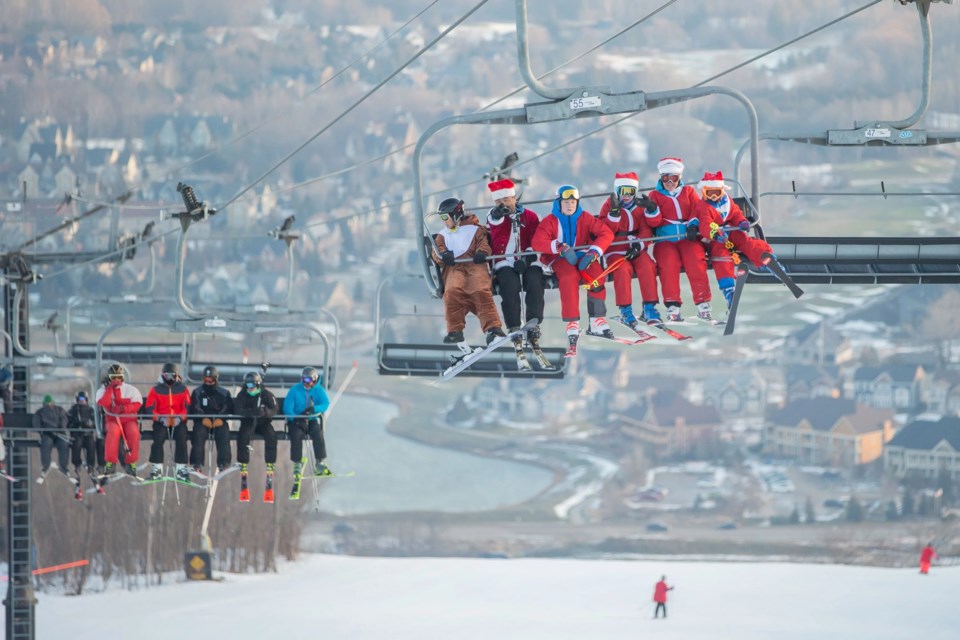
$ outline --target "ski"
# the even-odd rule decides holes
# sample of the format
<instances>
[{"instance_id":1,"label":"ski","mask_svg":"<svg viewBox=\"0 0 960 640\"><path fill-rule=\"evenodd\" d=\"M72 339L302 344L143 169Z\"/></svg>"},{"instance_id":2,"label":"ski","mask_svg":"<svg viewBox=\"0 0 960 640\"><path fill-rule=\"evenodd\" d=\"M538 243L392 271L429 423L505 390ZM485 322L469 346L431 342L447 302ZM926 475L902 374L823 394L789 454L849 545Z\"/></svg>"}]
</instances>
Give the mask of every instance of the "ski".
<instances>
[{"instance_id":1,"label":"ski","mask_svg":"<svg viewBox=\"0 0 960 640\"><path fill-rule=\"evenodd\" d=\"M8 474L4 471L0 471L0 477L1 477L11 482L16 482L19 480L18 479Z\"/></svg>"},{"instance_id":2,"label":"ski","mask_svg":"<svg viewBox=\"0 0 960 640\"><path fill-rule=\"evenodd\" d=\"M524 351L522 338L518 341L515 341L514 344L516 355L518 371L532 371L532 366L526 356Z\"/></svg>"},{"instance_id":3,"label":"ski","mask_svg":"<svg viewBox=\"0 0 960 640\"><path fill-rule=\"evenodd\" d=\"M195 488L202 489L206 489L205 485L198 484L188 480L181 479L174 477L164 476L160 478L141 480L136 486L143 486L166 482L174 482Z\"/></svg>"},{"instance_id":4,"label":"ski","mask_svg":"<svg viewBox=\"0 0 960 640\"><path fill-rule=\"evenodd\" d=\"M211 478L215 481L219 481L226 476L236 471L241 470L241 463L235 463L219 471Z\"/></svg>"},{"instance_id":5,"label":"ski","mask_svg":"<svg viewBox=\"0 0 960 640\"><path fill-rule=\"evenodd\" d=\"M333 478L341 478L352 477L356 475L356 471L348 471L350 472L338 473L333 473L326 475L319 476L317 475L308 475L302 476L301 480L321 480Z\"/></svg>"},{"instance_id":6,"label":"ski","mask_svg":"<svg viewBox=\"0 0 960 640\"><path fill-rule=\"evenodd\" d=\"M641 338L633 339L621 338L616 336L610 337L594 333L588 330L585 335L592 337L616 342L627 345L638 345L655 338L652 334L646 334L648 338Z\"/></svg>"},{"instance_id":7,"label":"ski","mask_svg":"<svg viewBox=\"0 0 960 640\"><path fill-rule=\"evenodd\" d=\"M302 462L294 463L294 478L292 487L289 496L289 500L299 500L300 496L303 464Z\"/></svg>"},{"instance_id":8,"label":"ski","mask_svg":"<svg viewBox=\"0 0 960 640\"><path fill-rule=\"evenodd\" d=\"M781 263L771 253L765 252L761 255L765 265L791 292L797 300L805 293L786 272Z\"/></svg>"},{"instance_id":9,"label":"ski","mask_svg":"<svg viewBox=\"0 0 960 640\"><path fill-rule=\"evenodd\" d=\"M666 335L679 341L693 340L693 337L681 333L667 327L662 321L658 323L647 323L647 327L651 327L660 331Z\"/></svg>"},{"instance_id":10,"label":"ski","mask_svg":"<svg viewBox=\"0 0 960 640\"><path fill-rule=\"evenodd\" d=\"M724 336L732 335L735 329L736 318L741 296L746 283L747 277L749 272L747 266L741 263L736 266L735 281L735 285L728 312L727 319L727 323L724 330Z\"/></svg>"},{"instance_id":11,"label":"ski","mask_svg":"<svg viewBox=\"0 0 960 640\"><path fill-rule=\"evenodd\" d=\"M643 330L644 325L638 322L636 326L632 326L623 321L623 319L619 317L615 317L614 320L633 331L644 341L648 341L658 337Z\"/></svg>"},{"instance_id":12,"label":"ski","mask_svg":"<svg viewBox=\"0 0 960 640\"><path fill-rule=\"evenodd\" d=\"M538 366L543 370L555 370L555 366L544 353L541 349L537 348L532 348L534 356L538 362Z\"/></svg>"},{"instance_id":13,"label":"ski","mask_svg":"<svg viewBox=\"0 0 960 640\"><path fill-rule=\"evenodd\" d=\"M697 321L711 326L722 326L726 324L726 321L713 318L708 319L702 318L698 315L693 316Z\"/></svg>"},{"instance_id":14,"label":"ski","mask_svg":"<svg viewBox=\"0 0 960 640\"><path fill-rule=\"evenodd\" d=\"M205 473L199 469L195 469L191 467L189 471L189 474L201 480L209 480L209 476Z\"/></svg>"},{"instance_id":15,"label":"ski","mask_svg":"<svg viewBox=\"0 0 960 640\"><path fill-rule=\"evenodd\" d=\"M250 502L250 495L248 485L248 476L246 473L242 473L240 477L241 479L241 487L239 495L239 501L246 503Z\"/></svg>"},{"instance_id":16,"label":"ski","mask_svg":"<svg viewBox=\"0 0 960 640\"><path fill-rule=\"evenodd\" d=\"M460 357L449 367L441 373L439 379L430 384L448 381L469 367L474 363L490 353L509 340L522 335L538 325L537 319L533 319L528 322L523 327L504 336L497 337L484 348L478 347ZM461 350L466 350L461 346Z\"/></svg>"},{"instance_id":17,"label":"ski","mask_svg":"<svg viewBox=\"0 0 960 640\"><path fill-rule=\"evenodd\" d=\"M263 496L263 502L271 504L274 503L274 495L273 484L274 474L269 471L266 475L265 488Z\"/></svg>"}]
</instances>

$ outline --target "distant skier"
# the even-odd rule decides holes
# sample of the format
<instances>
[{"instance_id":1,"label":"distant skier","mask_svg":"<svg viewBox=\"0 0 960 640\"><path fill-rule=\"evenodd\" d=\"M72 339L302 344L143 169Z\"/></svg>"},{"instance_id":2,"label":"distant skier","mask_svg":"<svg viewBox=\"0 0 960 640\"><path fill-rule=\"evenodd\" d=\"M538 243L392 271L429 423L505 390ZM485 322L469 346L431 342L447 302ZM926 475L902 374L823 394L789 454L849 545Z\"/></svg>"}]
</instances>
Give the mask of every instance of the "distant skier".
<instances>
[{"instance_id":1,"label":"distant skier","mask_svg":"<svg viewBox=\"0 0 960 640\"><path fill-rule=\"evenodd\" d=\"M303 439L309 436L312 440L315 461L314 476L328 476L333 474L325 463L326 451L323 429L323 414L329 407L330 401L326 392L319 380L319 371L313 367L305 367L302 372L301 381L290 388L284 400L283 411L289 427L290 453L291 460L294 464L295 489L299 489L299 479L302 474L303 463L306 458L303 454Z\"/></svg>"},{"instance_id":2,"label":"distant skier","mask_svg":"<svg viewBox=\"0 0 960 640\"><path fill-rule=\"evenodd\" d=\"M102 455L98 455L97 436L95 429L95 416L86 391L80 390L75 397L75 402L67 412L68 420L68 427L73 435L71 449L71 457L78 480L84 463L83 456L85 452L87 470L92 477L97 475L97 468L103 465Z\"/></svg>"},{"instance_id":3,"label":"distant skier","mask_svg":"<svg viewBox=\"0 0 960 640\"><path fill-rule=\"evenodd\" d=\"M436 251L432 259L440 266L444 292L443 296L447 333L442 342L449 344L464 342L463 330L466 324L466 313L473 312L479 320L488 344L496 338L505 336L492 294L489 271L486 262L491 251L486 229L481 227L477 217L465 211L462 199L448 198L439 203L437 214L446 226L436 237Z\"/></svg>"},{"instance_id":4,"label":"distant skier","mask_svg":"<svg viewBox=\"0 0 960 640\"><path fill-rule=\"evenodd\" d=\"M667 599L667 592L673 590L674 586L668 586L666 582L666 577L665 574L657 584L656 582L653 600L656 604L654 618L657 618L662 609L664 619L667 617L667 611L666 607Z\"/></svg>"},{"instance_id":5,"label":"distant skier","mask_svg":"<svg viewBox=\"0 0 960 640\"><path fill-rule=\"evenodd\" d=\"M936 555L932 542L924 546L921 552L920 559L920 573L926 575L928 574L932 562Z\"/></svg>"},{"instance_id":6,"label":"distant skier","mask_svg":"<svg viewBox=\"0 0 960 640\"><path fill-rule=\"evenodd\" d=\"M153 465L148 479L155 480L163 476L164 453L163 448L170 430L175 443L174 461L176 465L176 480L189 481L186 417L191 400L190 393L182 381L177 363L168 363L163 365L159 382L149 391L144 407L153 411L153 438L149 460Z\"/></svg>"},{"instance_id":7,"label":"distant skier","mask_svg":"<svg viewBox=\"0 0 960 640\"><path fill-rule=\"evenodd\" d=\"M216 459L218 470L222 472L231 465L230 428L225 416L234 413L233 400L230 391L219 384L219 373L217 368L211 365L204 368L202 374L202 384L193 390L190 403L192 413L204 416L194 419L190 463L195 471L201 471L204 462L206 441L212 436L215 442L217 454Z\"/></svg>"},{"instance_id":8,"label":"distant skier","mask_svg":"<svg viewBox=\"0 0 960 640\"><path fill-rule=\"evenodd\" d=\"M241 479L240 501L245 502L249 501L249 490L247 484L247 468L250 458L250 441L254 432L259 433L264 439L264 457L266 465L266 485L263 502L273 502L274 493L273 488L274 473L277 456L277 436L271 421L278 409L276 397L264 387L261 374L256 371L245 373L243 387L234 398L234 410L241 418L237 442L237 461L240 465Z\"/></svg>"}]
</instances>

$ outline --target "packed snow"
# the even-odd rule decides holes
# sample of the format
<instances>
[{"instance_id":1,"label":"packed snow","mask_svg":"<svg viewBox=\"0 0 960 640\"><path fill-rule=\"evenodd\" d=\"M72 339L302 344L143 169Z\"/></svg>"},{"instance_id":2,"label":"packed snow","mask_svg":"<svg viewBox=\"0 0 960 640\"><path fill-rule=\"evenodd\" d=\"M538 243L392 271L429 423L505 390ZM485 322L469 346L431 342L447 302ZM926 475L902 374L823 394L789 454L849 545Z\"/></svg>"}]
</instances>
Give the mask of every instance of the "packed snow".
<instances>
[{"instance_id":1,"label":"packed snow","mask_svg":"<svg viewBox=\"0 0 960 640\"><path fill-rule=\"evenodd\" d=\"M954 603L960 589L960 568L935 566L927 577L916 570L778 563L541 559L364 558L306 554L299 562L282 565L278 574L258 575L215 574L223 581L170 584L131 592L115 590L78 597L38 594L37 638L99 639L119 633L142 640L167 640L178 637L315 639L319 638L449 640L521 639L525 640L659 638L729 640L807 640L811 638L842 638L954 640L960 628L960 611ZM668 619L653 620L652 587L663 573L676 589L669 593Z\"/></svg>"}]
</instances>

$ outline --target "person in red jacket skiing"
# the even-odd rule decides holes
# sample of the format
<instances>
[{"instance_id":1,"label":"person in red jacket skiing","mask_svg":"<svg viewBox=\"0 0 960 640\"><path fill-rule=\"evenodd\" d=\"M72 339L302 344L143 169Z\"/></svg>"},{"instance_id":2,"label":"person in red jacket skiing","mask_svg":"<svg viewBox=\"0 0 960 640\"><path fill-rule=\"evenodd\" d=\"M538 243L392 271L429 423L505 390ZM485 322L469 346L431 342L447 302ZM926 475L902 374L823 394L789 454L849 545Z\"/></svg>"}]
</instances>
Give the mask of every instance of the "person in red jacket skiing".
<instances>
[{"instance_id":1,"label":"person in red jacket skiing","mask_svg":"<svg viewBox=\"0 0 960 640\"><path fill-rule=\"evenodd\" d=\"M663 617L667 618L667 611L666 607L668 590L669 591L673 590L674 586L668 586L666 582L666 576L662 576L659 582L656 583L653 598L653 600L656 604L654 618L656 619L661 611L663 612Z\"/></svg>"},{"instance_id":2,"label":"person in red jacket skiing","mask_svg":"<svg viewBox=\"0 0 960 640\"><path fill-rule=\"evenodd\" d=\"M620 311L620 322L634 329L639 325L632 306L632 280L635 274L638 281L643 305L642 317L649 324L660 324L661 317L656 307L659 300L656 271L656 266L648 251L653 233L650 227L659 225L661 217L656 204L646 195L636 196L640 180L635 172L615 173L614 192L602 205L599 214L600 219L606 221L614 232L615 238L605 256L607 267L611 266L616 260L624 260L613 272L615 301Z\"/></svg>"},{"instance_id":3,"label":"person in red jacket skiing","mask_svg":"<svg viewBox=\"0 0 960 640\"><path fill-rule=\"evenodd\" d=\"M728 189L721 171L714 173L706 172L698 184L700 195L710 207L702 210L700 224L701 235L708 244L707 251L711 258L715 277L719 287L729 307L732 300L735 282L733 250L743 254L758 267L763 267L766 263L763 253L773 255L772 247L764 240L747 235L750 229L750 224L739 207L728 195Z\"/></svg>"},{"instance_id":4,"label":"person in red jacket skiing","mask_svg":"<svg viewBox=\"0 0 960 640\"><path fill-rule=\"evenodd\" d=\"M96 403L105 413L104 426L105 430L104 449L104 477L112 475L119 461L119 443L122 435L127 449L125 455L126 471L131 475L136 475L140 440L139 421L137 415L143 403L143 398L139 390L132 385L125 382L125 375L123 367L117 363L108 368L103 385L97 391L95 398Z\"/></svg>"},{"instance_id":5,"label":"person in red jacket skiing","mask_svg":"<svg viewBox=\"0 0 960 640\"><path fill-rule=\"evenodd\" d=\"M576 186L564 185L558 188L550 215L541 221L533 238L532 248L542 254L544 261L551 265L557 276L561 302L561 317L567 324L566 331L569 344L566 357L575 357L580 330L580 286L583 279L589 282L597 279L602 271L599 260L613 240L614 234L608 225L580 207L580 193ZM587 306L590 323L588 333L612 338L613 334L606 320L605 282L598 282L596 286L588 289Z\"/></svg>"},{"instance_id":6,"label":"person in red jacket skiing","mask_svg":"<svg viewBox=\"0 0 960 640\"><path fill-rule=\"evenodd\" d=\"M508 333L519 329L524 323L521 318L521 291L525 292L525 321L537 320L538 325L529 331L527 337L532 347L538 349L543 317L545 278L543 264L537 256L514 256L509 254L530 251L532 239L540 222L536 213L518 204L515 183L507 178L487 184L496 205L489 212L486 219L492 253L497 257L492 259L493 276L499 287L502 314ZM522 345L523 336L514 337L515 346Z\"/></svg>"},{"instance_id":7,"label":"person in red jacket skiing","mask_svg":"<svg viewBox=\"0 0 960 640\"><path fill-rule=\"evenodd\" d=\"M149 391L144 407L152 410L153 420L153 438L149 460L153 465L148 479L155 480L162 477L164 457L163 447L171 430L175 445L176 480L189 481L186 416L191 402L190 392L183 383L179 371L179 366L173 362L163 365L159 382Z\"/></svg>"},{"instance_id":8,"label":"person in red jacket skiing","mask_svg":"<svg viewBox=\"0 0 960 640\"><path fill-rule=\"evenodd\" d=\"M920 573L924 575L928 574L932 562L936 555L934 548L931 542L922 548L920 558Z\"/></svg>"},{"instance_id":9,"label":"person in red jacket skiing","mask_svg":"<svg viewBox=\"0 0 960 640\"><path fill-rule=\"evenodd\" d=\"M669 321L682 322L681 312L680 275L681 266L686 273L697 309L697 317L707 321L712 321L710 304L711 294L707 271L706 255L703 245L699 241L699 226L702 210L707 207L694 188L682 182L683 164L681 158L665 157L660 160L657 166L660 176L657 186L648 195L657 204L661 220L653 231L658 239L653 250L659 272L663 297Z\"/></svg>"}]
</instances>

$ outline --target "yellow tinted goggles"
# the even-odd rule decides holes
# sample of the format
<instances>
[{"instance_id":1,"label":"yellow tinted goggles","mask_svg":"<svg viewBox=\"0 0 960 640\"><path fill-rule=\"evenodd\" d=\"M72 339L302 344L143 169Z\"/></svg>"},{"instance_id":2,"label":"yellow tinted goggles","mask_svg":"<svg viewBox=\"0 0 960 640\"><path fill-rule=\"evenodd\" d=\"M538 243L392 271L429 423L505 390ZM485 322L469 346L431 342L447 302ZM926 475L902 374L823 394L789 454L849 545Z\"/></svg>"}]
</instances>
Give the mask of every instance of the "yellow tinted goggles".
<instances>
[{"instance_id":1,"label":"yellow tinted goggles","mask_svg":"<svg viewBox=\"0 0 960 640\"><path fill-rule=\"evenodd\" d=\"M566 200L570 199L579 200L580 198L579 190L575 188L571 187L563 190L560 193L560 200Z\"/></svg>"}]
</instances>

